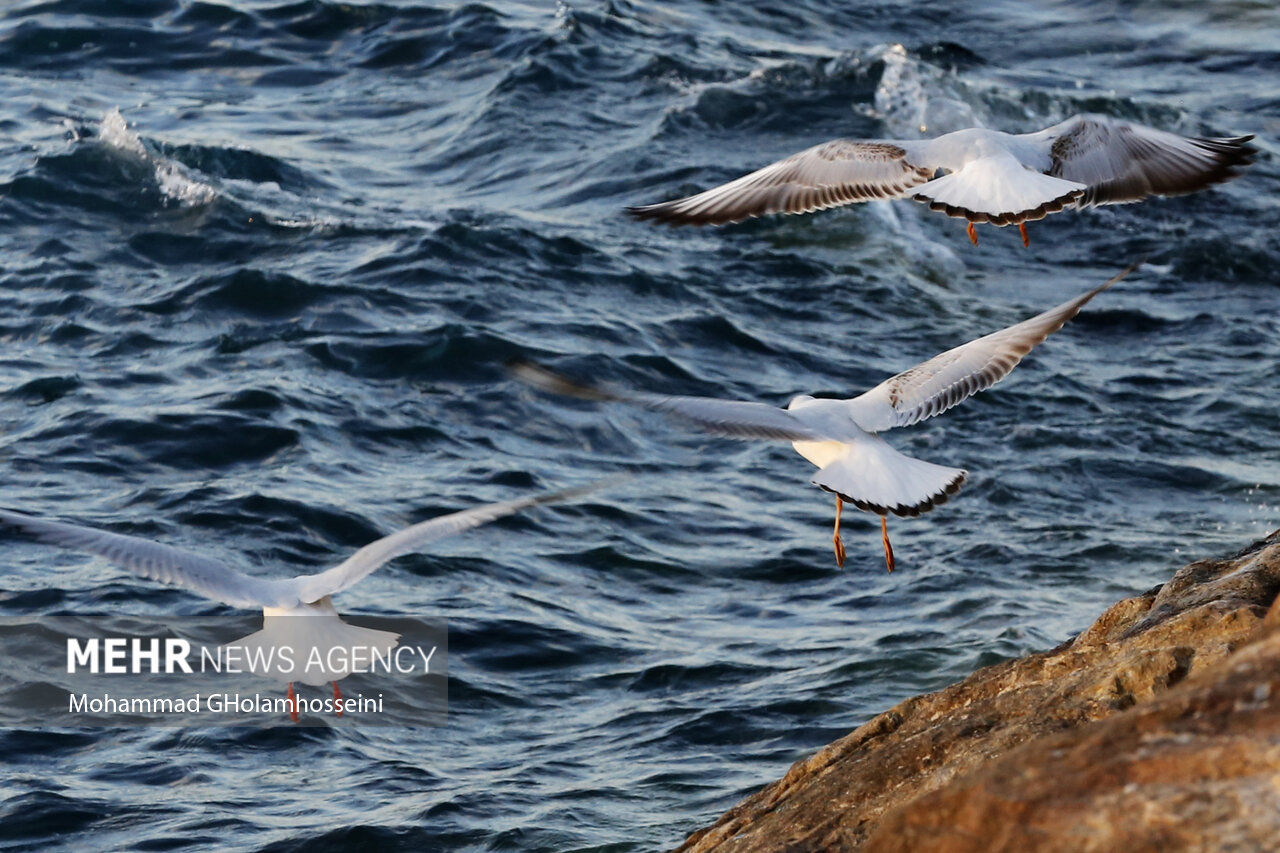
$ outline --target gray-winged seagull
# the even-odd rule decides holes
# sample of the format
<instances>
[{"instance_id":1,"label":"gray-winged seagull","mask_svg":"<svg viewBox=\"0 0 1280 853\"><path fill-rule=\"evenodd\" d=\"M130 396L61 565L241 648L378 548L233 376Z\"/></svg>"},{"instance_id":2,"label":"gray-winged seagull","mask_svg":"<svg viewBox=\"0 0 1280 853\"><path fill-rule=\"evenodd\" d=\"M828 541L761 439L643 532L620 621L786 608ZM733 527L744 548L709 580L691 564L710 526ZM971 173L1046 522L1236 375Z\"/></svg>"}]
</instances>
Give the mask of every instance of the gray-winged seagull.
<instances>
[{"instance_id":1,"label":"gray-winged seagull","mask_svg":"<svg viewBox=\"0 0 1280 853\"><path fill-rule=\"evenodd\" d=\"M420 522L362 547L341 564L322 572L285 579L267 579L250 576L212 559L148 540L0 509L0 524L14 527L42 543L102 556L147 578L185 589L237 608L263 609L263 629L235 642L236 646L273 648L316 649L326 661L332 648L369 647L386 653L398 646L399 634L351 625L339 617L330 597L349 588L392 559L422 550L427 544L531 507L584 494L594 489L595 485L471 508ZM336 681L347 673L330 671L321 678L298 676L303 683L320 684L332 679L335 701L342 698ZM288 688L292 719L298 721L292 681Z\"/></svg>"},{"instance_id":2,"label":"gray-winged seagull","mask_svg":"<svg viewBox=\"0 0 1280 853\"><path fill-rule=\"evenodd\" d=\"M977 244L975 224L1018 225L1025 246L1029 244L1025 224L1066 208L1140 201L1151 195L1172 196L1191 193L1235 177L1258 151L1248 144L1253 135L1228 138L1191 138L1100 115L1079 115L1036 133L1012 134L981 128L964 129L927 140L830 140L725 184L679 200L627 208L632 216L679 225L724 224L773 213L804 213L857 202L908 196L950 216L968 219L968 237Z\"/></svg>"},{"instance_id":3,"label":"gray-winged seagull","mask_svg":"<svg viewBox=\"0 0 1280 853\"><path fill-rule=\"evenodd\" d=\"M968 472L906 456L894 449L877 434L895 427L909 426L943 412L1004 378L1030 350L1074 317L1087 302L1138 267L1136 263L1103 284L1042 314L942 353L895 376L853 399L819 399L805 395L795 397L785 410L764 403L642 393L587 386L531 362L514 362L509 366L517 377L542 390L598 401L625 402L678 416L710 432L733 438L790 441L797 452L820 469L811 482L836 496L836 514L833 542L838 565L843 566L845 552L839 531L843 501L880 516L887 569L892 573L895 560L887 532L887 514L915 517L943 503L962 486Z\"/></svg>"}]
</instances>

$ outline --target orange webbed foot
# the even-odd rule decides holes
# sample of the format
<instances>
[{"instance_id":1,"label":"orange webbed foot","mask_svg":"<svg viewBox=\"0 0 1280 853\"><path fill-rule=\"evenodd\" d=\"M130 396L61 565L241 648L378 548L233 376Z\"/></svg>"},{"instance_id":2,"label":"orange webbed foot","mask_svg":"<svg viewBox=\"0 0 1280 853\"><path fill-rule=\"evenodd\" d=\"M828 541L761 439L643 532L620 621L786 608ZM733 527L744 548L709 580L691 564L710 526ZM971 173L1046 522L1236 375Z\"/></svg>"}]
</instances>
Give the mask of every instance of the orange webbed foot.
<instances>
[{"instance_id":1,"label":"orange webbed foot","mask_svg":"<svg viewBox=\"0 0 1280 853\"><path fill-rule=\"evenodd\" d=\"M332 682L333 686L334 701L336 710L335 712L336 716L341 716L344 714L340 704L342 700L342 695L339 688L338 681Z\"/></svg>"},{"instance_id":2,"label":"orange webbed foot","mask_svg":"<svg viewBox=\"0 0 1280 853\"><path fill-rule=\"evenodd\" d=\"M1026 228L1025 222L1019 224L1019 230L1024 247L1029 247L1029 237Z\"/></svg>"},{"instance_id":3,"label":"orange webbed foot","mask_svg":"<svg viewBox=\"0 0 1280 853\"><path fill-rule=\"evenodd\" d=\"M978 239L976 229L974 224L971 220L967 226L967 234L973 245L978 245Z\"/></svg>"},{"instance_id":4,"label":"orange webbed foot","mask_svg":"<svg viewBox=\"0 0 1280 853\"><path fill-rule=\"evenodd\" d=\"M287 690L287 699L289 704L291 721L295 724L299 722L299 717L297 700L297 696L294 690L292 682L289 682Z\"/></svg>"}]
</instances>

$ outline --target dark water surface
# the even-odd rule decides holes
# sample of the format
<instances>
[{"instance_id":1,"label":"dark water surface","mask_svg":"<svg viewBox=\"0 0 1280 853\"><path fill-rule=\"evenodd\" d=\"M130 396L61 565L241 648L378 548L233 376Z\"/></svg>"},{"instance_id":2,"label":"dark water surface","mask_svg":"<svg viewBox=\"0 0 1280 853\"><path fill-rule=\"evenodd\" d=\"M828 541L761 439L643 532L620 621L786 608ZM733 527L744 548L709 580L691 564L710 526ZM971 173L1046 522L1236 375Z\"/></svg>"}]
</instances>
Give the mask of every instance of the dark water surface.
<instances>
[{"instance_id":1,"label":"dark water surface","mask_svg":"<svg viewBox=\"0 0 1280 853\"><path fill-rule=\"evenodd\" d=\"M316 570L410 520L627 471L634 476L603 494L509 519L388 566L341 597L345 613L383 617L415 612L450 623L450 721L441 729L0 730L0 845L12 850L650 850L672 845L803 756L903 698L1072 636L1112 600L1159 583L1186 560L1234 549L1275 526L1280 495L1280 279L1280 14L1272 2L1171 3L603 2L489 4L28 0L0 10L0 461L6 506L160 538L274 577ZM930 133L975 123L1028 131L1088 109L1191 134L1258 134L1263 154L1243 179L1201 195L1055 216L1032 225L1029 251L1011 229L983 228L975 249L959 224L907 201L707 230L658 229L624 219L620 208L706 187L826 138ZM730 395L782 404L798 392L850 395L927 356L1069 298L1145 254L1152 264L1097 300L998 388L891 440L904 451L972 471L963 493L924 519L892 522L900 571L885 574L873 516L846 514L847 568L836 570L829 545L832 504L791 449L711 440L650 414L545 397L512 383L501 365L530 356L580 376L672 393ZM86 558L0 538L0 625L19 631L72 615L117 629L223 617L228 609ZM23 683L17 661L2 661L0 687Z\"/></svg>"}]
</instances>

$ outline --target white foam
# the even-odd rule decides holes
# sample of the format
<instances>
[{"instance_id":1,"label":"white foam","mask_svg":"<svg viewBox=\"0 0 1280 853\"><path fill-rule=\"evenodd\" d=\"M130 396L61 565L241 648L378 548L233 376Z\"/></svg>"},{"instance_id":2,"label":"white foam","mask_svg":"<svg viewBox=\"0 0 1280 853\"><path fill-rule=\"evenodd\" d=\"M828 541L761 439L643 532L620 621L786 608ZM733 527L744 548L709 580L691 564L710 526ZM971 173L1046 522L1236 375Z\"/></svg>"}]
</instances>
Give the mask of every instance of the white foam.
<instances>
[{"instance_id":1,"label":"white foam","mask_svg":"<svg viewBox=\"0 0 1280 853\"><path fill-rule=\"evenodd\" d=\"M884 121L893 128L902 127L906 133L922 133L927 130L926 115L928 100L917 64L912 61L901 44L894 44L887 47L881 55L886 66L874 94L874 108Z\"/></svg>"},{"instance_id":2,"label":"white foam","mask_svg":"<svg viewBox=\"0 0 1280 853\"><path fill-rule=\"evenodd\" d=\"M218 193L212 185L193 178L181 164L167 160L163 160L155 165L155 176L160 190L167 200L177 201L181 205L188 206L203 205L217 199Z\"/></svg>"},{"instance_id":3,"label":"white foam","mask_svg":"<svg viewBox=\"0 0 1280 853\"><path fill-rule=\"evenodd\" d=\"M109 111L103 118L99 127L98 138L105 145L143 158L147 157L146 149L139 137L128 129L126 121L117 107Z\"/></svg>"},{"instance_id":4,"label":"white foam","mask_svg":"<svg viewBox=\"0 0 1280 853\"><path fill-rule=\"evenodd\" d=\"M893 136L914 137L924 134L937 135L964 128L985 126L972 107L954 89L954 83L942 70L914 59L901 44L890 44L878 52L886 67L875 91L873 115L883 120Z\"/></svg>"},{"instance_id":5,"label":"white foam","mask_svg":"<svg viewBox=\"0 0 1280 853\"><path fill-rule=\"evenodd\" d=\"M196 206L209 203L219 196L213 185L196 177L194 172L179 162L167 158L149 149L138 135L129 129L126 121L117 106L105 114L98 129L98 138L101 143L118 151L137 158L153 168L156 184L166 202L174 201L183 206Z\"/></svg>"}]
</instances>

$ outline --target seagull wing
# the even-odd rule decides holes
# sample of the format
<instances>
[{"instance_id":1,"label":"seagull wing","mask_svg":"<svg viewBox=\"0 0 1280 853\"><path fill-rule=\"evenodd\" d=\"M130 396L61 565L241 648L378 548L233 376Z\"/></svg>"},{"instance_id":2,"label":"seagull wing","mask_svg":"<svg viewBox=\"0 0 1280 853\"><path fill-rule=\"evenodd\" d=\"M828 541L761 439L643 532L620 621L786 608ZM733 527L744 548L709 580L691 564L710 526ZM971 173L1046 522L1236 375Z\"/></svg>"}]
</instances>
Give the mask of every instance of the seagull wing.
<instances>
[{"instance_id":1,"label":"seagull wing","mask_svg":"<svg viewBox=\"0 0 1280 853\"><path fill-rule=\"evenodd\" d=\"M485 505L437 517L408 527L363 547L340 565L316 574L296 577L292 581L302 602L311 603L345 590L389 561L399 556L420 551L428 544L512 514L525 508L568 499L593 491L601 484L559 491L538 496Z\"/></svg>"},{"instance_id":2,"label":"seagull wing","mask_svg":"<svg viewBox=\"0 0 1280 853\"><path fill-rule=\"evenodd\" d=\"M804 440L824 440L830 437L810 427L787 411L767 404L699 397L673 396L618 391L581 384L539 365L524 361L508 364L511 371L526 383L546 391L596 401L627 403L670 414L691 422L708 432L732 438L793 441Z\"/></svg>"},{"instance_id":3,"label":"seagull wing","mask_svg":"<svg viewBox=\"0 0 1280 853\"><path fill-rule=\"evenodd\" d=\"M1023 138L1048 147L1051 164L1046 174L1087 185L1088 189L1079 202L1079 206L1134 202L1152 195L1174 196L1194 192L1238 176L1240 168L1250 164L1258 149L1247 144L1254 136L1227 138L1191 138L1099 115L1082 115Z\"/></svg>"},{"instance_id":4,"label":"seagull wing","mask_svg":"<svg viewBox=\"0 0 1280 853\"><path fill-rule=\"evenodd\" d=\"M42 543L98 555L150 579L189 590L234 607L255 608L296 604L289 581L254 578L213 560L149 540L35 517L16 512L0 510L0 524L15 527Z\"/></svg>"},{"instance_id":5,"label":"seagull wing","mask_svg":"<svg viewBox=\"0 0 1280 853\"><path fill-rule=\"evenodd\" d=\"M1075 316L1087 302L1137 268L1140 262L1129 267L1097 288L1036 316L943 353L889 379L867 392L849 401L850 415L859 427L871 433L911 425L945 411L1004 378L1028 352Z\"/></svg>"},{"instance_id":6,"label":"seagull wing","mask_svg":"<svg viewBox=\"0 0 1280 853\"><path fill-rule=\"evenodd\" d=\"M719 225L772 213L805 213L855 202L901 197L911 188L930 180L937 166L921 161L921 144L908 141L864 141L840 139L820 144L726 184L686 198L626 209L636 218L657 220L671 224Z\"/></svg>"}]
</instances>

